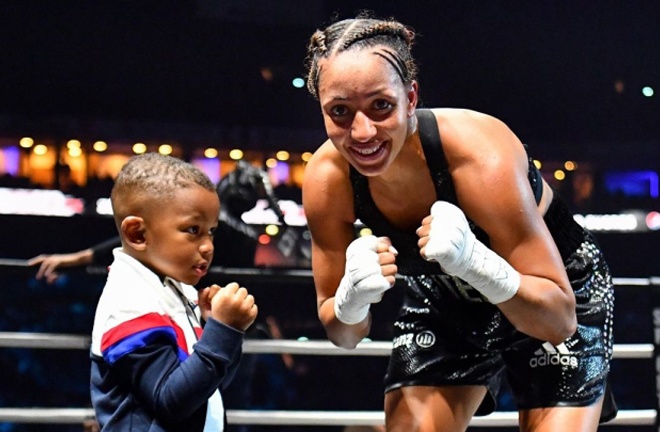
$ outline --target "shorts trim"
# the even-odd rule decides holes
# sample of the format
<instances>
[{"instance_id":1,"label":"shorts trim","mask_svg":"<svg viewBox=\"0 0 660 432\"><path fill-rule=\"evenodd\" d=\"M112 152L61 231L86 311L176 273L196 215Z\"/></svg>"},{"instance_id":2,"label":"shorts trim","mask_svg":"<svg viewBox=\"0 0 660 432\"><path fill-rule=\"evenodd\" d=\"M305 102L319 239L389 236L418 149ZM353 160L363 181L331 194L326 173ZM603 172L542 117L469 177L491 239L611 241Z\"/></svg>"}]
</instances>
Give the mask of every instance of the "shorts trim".
<instances>
[{"instance_id":1,"label":"shorts trim","mask_svg":"<svg viewBox=\"0 0 660 432\"><path fill-rule=\"evenodd\" d=\"M606 423L616 418L619 411L610 388L609 379L606 379L605 389L599 394L593 397L579 401L558 401L535 405L518 405L518 411L542 408L567 407L585 407L593 405L603 397L603 402L599 422L601 424ZM471 382L459 383L455 382L449 383L430 383L426 381L416 380L408 380L396 383L386 387L384 393L386 394L394 390L400 389L404 387L444 387L467 386L477 386L487 388L487 393L474 416L483 416L488 415L495 411L497 403L496 404L498 387L487 383Z\"/></svg>"},{"instance_id":2,"label":"shorts trim","mask_svg":"<svg viewBox=\"0 0 660 432\"><path fill-rule=\"evenodd\" d=\"M542 408L565 407L585 407L593 405L602 398L603 402L599 422L600 424L608 422L617 417L618 409L610 388L609 379L606 379L604 390L597 395L593 397L579 401L557 401L542 405L541 404L534 406L527 404L518 405L518 410L528 410Z\"/></svg>"},{"instance_id":3,"label":"shorts trim","mask_svg":"<svg viewBox=\"0 0 660 432\"><path fill-rule=\"evenodd\" d=\"M410 380L406 381L400 382L391 385L386 388L384 393L386 394L394 390L400 389L404 387L433 387L437 388L444 387L473 386L486 388L487 392L482 401L475 414L475 416L485 416L494 412L497 404L496 399L497 391L499 386L491 382L490 384L481 382L477 383L462 382L440 383L430 383L427 381L422 382L418 380Z\"/></svg>"},{"instance_id":4,"label":"shorts trim","mask_svg":"<svg viewBox=\"0 0 660 432\"><path fill-rule=\"evenodd\" d=\"M489 388L488 383L480 382L430 382L427 380L405 380L407 381L398 382L393 384L386 387L384 393L399 389L403 387L447 387L470 386L476 386Z\"/></svg>"}]
</instances>

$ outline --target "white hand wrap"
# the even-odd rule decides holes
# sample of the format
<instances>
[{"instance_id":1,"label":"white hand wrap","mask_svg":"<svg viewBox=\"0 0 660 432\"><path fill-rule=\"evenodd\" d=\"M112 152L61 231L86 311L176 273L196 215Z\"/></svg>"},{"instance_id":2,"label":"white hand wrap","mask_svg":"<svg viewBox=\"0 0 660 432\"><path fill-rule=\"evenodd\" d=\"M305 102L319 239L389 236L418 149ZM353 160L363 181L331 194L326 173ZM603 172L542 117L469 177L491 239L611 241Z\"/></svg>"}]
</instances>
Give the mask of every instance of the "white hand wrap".
<instances>
[{"instance_id":1,"label":"white hand wrap","mask_svg":"<svg viewBox=\"0 0 660 432\"><path fill-rule=\"evenodd\" d=\"M438 200L431 208L432 221L430 227L429 240L425 248L427 260L437 261L447 274L461 278L484 295L492 304L497 304L512 298L518 290L520 285L520 274L507 262L477 239L470 229L464 214L459 208L450 203Z\"/></svg>"},{"instance_id":2,"label":"white hand wrap","mask_svg":"<svg viewBox=\"0 0 660 432\"><path fill-rule=\"evenodd\" d=\"M346 251L346 262L345 273L336 292L334 302L334 309L336 317L345 324L356 324L363 321L368 315L370 304L378 302L382 299L383 293L392 287L382 273L377 252L377 238L373 235L358 238L349 245Z\"/></svg>"}]
</instances>

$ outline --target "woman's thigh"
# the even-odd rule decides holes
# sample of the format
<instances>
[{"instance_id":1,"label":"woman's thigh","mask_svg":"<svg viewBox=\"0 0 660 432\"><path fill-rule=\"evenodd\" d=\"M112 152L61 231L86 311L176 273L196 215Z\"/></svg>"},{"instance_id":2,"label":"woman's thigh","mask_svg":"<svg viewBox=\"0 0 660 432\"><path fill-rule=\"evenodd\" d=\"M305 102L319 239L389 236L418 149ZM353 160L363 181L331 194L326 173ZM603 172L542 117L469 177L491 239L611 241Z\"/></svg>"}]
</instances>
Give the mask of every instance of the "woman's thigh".
<instances>
[{"instance_id":1,"label":"woman's thigh","mask_svg":"<svg viewBox=\"0 0 660 432\"><path fill-rule=\"evenodd\" d=\"M405 386L386 392L385 400L386 428L388 432L457 432L466 430L470 421L487 392L486 387L478 386L445 386L441 387L425 386Z\"/></svg>"},{"instance_id":2,"label":"woman's thigh","mask_svg":"<svg viewBox=\"0 0 660 432\"><path fill-rule=\"evenodd\" d=\"M521 410L519 415L520 423L520 430L524 432L551 432L560 431L583 432L595 432L598 428L603 399L601 398L592 405L581 407L575 407L563 406L547 408L540 408Z\"/></svg>"}]
</instances>

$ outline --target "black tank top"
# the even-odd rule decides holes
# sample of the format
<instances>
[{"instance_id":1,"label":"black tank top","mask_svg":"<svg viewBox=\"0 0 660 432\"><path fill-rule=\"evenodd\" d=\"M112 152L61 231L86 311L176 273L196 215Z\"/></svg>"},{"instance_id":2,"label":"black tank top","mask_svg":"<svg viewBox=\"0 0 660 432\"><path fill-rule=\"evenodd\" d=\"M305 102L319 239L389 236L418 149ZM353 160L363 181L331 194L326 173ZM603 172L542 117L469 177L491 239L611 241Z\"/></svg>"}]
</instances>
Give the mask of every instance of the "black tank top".
<instances>
[{"instance_id":1,"label":"black tank top","mask_svg":"<svg viewBox=\"0 0 660 432\"><path fill-rule=\"evenodd\" d=\"M392 226L382 214L374 202L369 190L368 179L351 166L350 175L354 196L354 209L356 217L376 235L389 237L399 253L397 257L397 265L400 275L444 274L436 262L427 262L420 256L417 244L418 238L414 231L404 231ZM417 113L419 133L429 169L433 179L436 192L436 199L447 201L458 206L456 193L443 150L434 114L429 109L418 109ZM555 198L551 204L545 217L546 223L558 233L569 230L561 235L563 247L558 248L565 258L582 242L581 228L573 220L567 207L559 200L555 192ZM541 200L543 185L541 174L529 157L528 178L537 203ZM488 246L489 240L485 232L468 219L471 228L477 238ZM551 228L555 241L559 240ZM570 229L563 225L570 224Z\"/></svg>"}]
</instances>

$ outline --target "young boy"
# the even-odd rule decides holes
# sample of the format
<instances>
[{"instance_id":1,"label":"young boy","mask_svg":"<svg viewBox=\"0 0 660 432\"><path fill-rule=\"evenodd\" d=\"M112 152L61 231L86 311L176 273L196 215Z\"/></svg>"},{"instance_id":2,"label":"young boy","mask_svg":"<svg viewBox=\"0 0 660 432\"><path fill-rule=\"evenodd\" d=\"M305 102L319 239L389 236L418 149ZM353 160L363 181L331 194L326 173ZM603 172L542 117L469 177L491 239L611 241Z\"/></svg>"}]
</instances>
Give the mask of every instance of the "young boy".
<instances>
[{"instance_id":1,"label":"young boy","mask_svg":"<svg viewBox=\"0 0 660 432\"><path fill-rule=\"evenodd\" d=\"M218 222L220 205L213 183L197 167L172 157L151 153L132 157L120 171L111 194L114 217L121 239L121 247L113 250L114 258L96 313L92 337L91 397L97 418L103 431L220 431L224 430L225 416L220 390L229 384L240 358L244 332L255 320L258 311L253 296L234 282L221 288L215 284L198 292L194 287L206 273L214 253L213 238Z\"/></svg>"}]
</instances>

